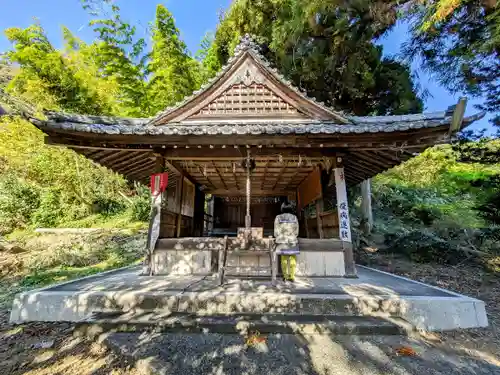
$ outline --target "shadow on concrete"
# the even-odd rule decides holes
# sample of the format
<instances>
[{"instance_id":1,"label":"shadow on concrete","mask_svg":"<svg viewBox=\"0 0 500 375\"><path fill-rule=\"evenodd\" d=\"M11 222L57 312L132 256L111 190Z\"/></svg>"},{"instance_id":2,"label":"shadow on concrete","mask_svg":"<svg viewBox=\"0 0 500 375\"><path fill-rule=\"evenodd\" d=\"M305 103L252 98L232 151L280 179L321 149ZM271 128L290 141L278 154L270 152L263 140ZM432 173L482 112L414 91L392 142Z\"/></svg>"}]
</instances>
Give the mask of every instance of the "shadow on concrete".
<instances>
[{"instance_id":1,"label":"shadow on concrete","mask_svg":"<svg viewBox=\"0 0 500 375\"><path fill-rule=\"evenodd\" d=\"M72 321L86 319L93 313L127 312L132 320L152 311L162 314L159 318L165 320L179 312L203 315L234 313L271 313L355 315L384 313L383 320L401 314L405 308L404 294L412 292L425 298L442 297L454 300L455 295L400 279L382 284L369 281L375 276L369 272L364 279L352 281L345 279L309 279L295 285L279 283L276 287L263 280L230 280L220 287L212 276L155 277L139 277L137 268L95 276L39 291L29 292L16 301L20 319L27 310L46 315L47 320L64 320L61 311L71 315ZM339 335L334 331L322 330L321 334L286 333L265 335L262 342L246 345L253 332L243 331L234 334L172 332L108 332L100 336L106 344L128 359L133 366L156 370L168 374L418 374L500 374L500 368L486 360L469 356L463 352L445 351L421 340L401 336ZM404 346L414 348L416 356L397 356L397 350ZM323 290L330 290L332 298L325 298ZM428 294L419 295L427 289ZM301 294L308 291L306 298ZM51 303L47 298L55 298Z\"/></svg>"}]
</instances>

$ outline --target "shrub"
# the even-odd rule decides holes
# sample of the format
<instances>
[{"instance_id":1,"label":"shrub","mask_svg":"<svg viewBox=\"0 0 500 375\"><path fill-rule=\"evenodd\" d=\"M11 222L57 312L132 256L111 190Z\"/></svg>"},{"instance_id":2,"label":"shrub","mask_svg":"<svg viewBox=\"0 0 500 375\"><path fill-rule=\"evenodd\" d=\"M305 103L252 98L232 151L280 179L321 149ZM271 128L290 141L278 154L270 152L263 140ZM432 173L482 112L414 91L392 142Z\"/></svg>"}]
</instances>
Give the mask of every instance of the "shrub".
<instances>
[{"instance_id":1,"label":"shrub","mask_svg":"<svg viewBox=\"0 0 500 375\"><path fill-rule=\"evenodd\" d=\"M106 197L99 197L94 200L92 205L92 209L94 213L98 213L109 216L115 215L125 210L125 205L118 201L114 199Z\"/></svg>"},{"instance_id":2,"label":"shrub","mask_svg":"<svg viewBox=\"0 0 500 375\"><path fill-rule=\"evenodd\" d=\"M150 213L151 207L150 199L143 197L137 197L133 199L133 202L130 207L130 216L132 220L137 221L143 221L145 222L149 220Z\"/></svg>"},{"instance_id":3,"label":"shrub","mask_svg":"<svg viewBox=\"0 0 500 375\"><path fill-rule=\"evenodd\" d=\"M38 208L40 204L40 193L37 187L8 174L0 183L0 233L8 233L17 228L24 228L29 225L31 217Z\"/></svg>"},{"instance_id":4,"label":"shrub","mask_svg":"<svg viewBox=\"0 0 500 375\"><path fill-rule=\"evenodd\" d=\"M385 243L387 247L387 251L404 255L410 259L417 262L432 262L448 264L455 264L459 262L464 255L458 252L449 242L433 233L416 230L407 232L402 231L398 233L390 233L385 235Z\"/></svg>"},{"instance_id":5,"label":"shrub","mask_svg":"<svg viewBox=\"0 0 500 375\"><path fill-rule=\"evenodd\" d=\"M42 193L40 199L40 204L38 208L34 213L31 221L34 226L41 227L55 227L59 220L63 215L64 211L60 203L60 192L56 190L47 190Z\"/></svg>"},{"instance_id":6,"label":"shrub","mask_svg":"<svg viewBox=\"0 0 500 375\"><path fill-rule=\"evenodd\" d=\"M130 216L132 220L137 221L148 221L149 219L151 207L151 195L149 189L145 187L137 185L136 187L137 195L132 199L132 203L130 207Z\"/></svg>"}]
</instances>

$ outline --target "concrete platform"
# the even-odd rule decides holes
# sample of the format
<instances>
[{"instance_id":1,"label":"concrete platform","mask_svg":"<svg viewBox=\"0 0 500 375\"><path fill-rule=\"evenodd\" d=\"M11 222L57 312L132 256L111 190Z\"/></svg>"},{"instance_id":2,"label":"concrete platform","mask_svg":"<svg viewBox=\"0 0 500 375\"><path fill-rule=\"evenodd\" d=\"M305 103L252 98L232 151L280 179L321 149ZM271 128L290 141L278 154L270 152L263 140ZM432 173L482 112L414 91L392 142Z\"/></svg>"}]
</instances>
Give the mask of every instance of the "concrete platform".
<instances>
[{"instance_id":1,"label":"concrete platform","mask_svg":"<svg viewBox=\"0 0 500 375\"><path fill-rule=\"evenodd\" d=\"M128 312L132 313L153 312L167 316L174 313L183 313L205 316L239 314L337 315L342 316L372 315L402 318L417 328L429 330L446 330L488 326L484 302L455 293L369 268L358 266L358 278L300 278L293 284L280 282L274 287L267 279L229 279L225 285L219 286L216 278L211 275L189 276L139 276L140 271L138 267L113 271L46 288L23 293L16 296L11 315L11 322L38 321L84 321L96 313L113 313Z\"/></svg>"}]
</instances>

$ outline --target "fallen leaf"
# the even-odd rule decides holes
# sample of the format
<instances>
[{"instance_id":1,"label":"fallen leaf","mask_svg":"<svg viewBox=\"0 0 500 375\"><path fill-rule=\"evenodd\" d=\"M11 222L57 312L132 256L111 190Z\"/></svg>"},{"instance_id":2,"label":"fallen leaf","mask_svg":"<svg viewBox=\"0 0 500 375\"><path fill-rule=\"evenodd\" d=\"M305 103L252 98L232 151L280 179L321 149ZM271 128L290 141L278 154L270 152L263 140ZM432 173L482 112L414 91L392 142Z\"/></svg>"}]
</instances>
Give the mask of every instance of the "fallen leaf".
<instances>
[{"instance_id":1,"label":"fallen leaf","mask_svg":"<svg viewBox=\"0 0 500 375\"><path fill-rule=\"evenodd\" d=\"M415 356L417 355L416 351L412 348L407 346L403 346L401 347L396 349L395 351L397 355L406 356Z\"/></svg>"}]
</instances>

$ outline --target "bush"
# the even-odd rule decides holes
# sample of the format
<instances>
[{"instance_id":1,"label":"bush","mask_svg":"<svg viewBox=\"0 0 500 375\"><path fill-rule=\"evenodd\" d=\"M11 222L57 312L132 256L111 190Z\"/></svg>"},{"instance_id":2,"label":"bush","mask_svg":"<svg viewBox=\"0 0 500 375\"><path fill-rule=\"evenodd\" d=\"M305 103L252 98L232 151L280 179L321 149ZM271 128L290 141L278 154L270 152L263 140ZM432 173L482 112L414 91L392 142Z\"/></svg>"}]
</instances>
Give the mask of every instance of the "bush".
<instances>
[{"instance_id":1,"label":"bush","mask_svg":"<svg viewBox=\"0 0 500 375\"><path fill-rule=\"evenodd\" d=\"M132 220L137 221L142 221L147 222L149 219L151 207L150 199L143 197L136 197L133 201L132 205L130 207L130 216Z\"/></svg>"},{"instance_id":2,"label":"bush","mask_svg":"<svg viewBox=\"0 0 500 375\"><path fill-rule=\"evenodd\" d=\"M27 227L33 214L38 208L40 204L40 193L37 187L13 176L6 176L0 183L0 234L8 233L17 228L23 228Z\"/></svg>"},{"instance_id":3,"label":"bush","mask_svg":"<svg viewBox=\"0 0 500 375\"><path fill-rule=\"evenodd\" d=\"M410 208L409 213L411 214L405 214L405 217L421 222L425 225L429 226L433 224L433 222L441 218L443 213L435 206L424 204L417 204Z\"/></svg>"},{"instance_id":4,"label":"bush","mask_svg":"<svg viewBox=\"0 0 500 375\"><path fill-rule=\"evenodd\" d=\"M42 193L40 200L40 204L38 208L34 213L31 220L33 225L37 227L52 227L56 226L59 220L63 215L64 211L60 203L60 192L56 190L49 190Z\"/></svg>"},{"instance_id":5,"label":"bush","mask_svg":"<svg viewBox=\"0 0 500 375\"><path fill-rule=\"evenodd\" d=\"M432 233L416 230L407 232L391 233L385 235L385 243L387 247L387 251L401 254L416 262L432 262L446 264L457 264L465 255L459 252L446 240Z\"/></svg>"},{"instance_id":6,"label":"bush","mask_svg":"<svg viewBox=\"0 0 500 375\"><path fill-rule=\"evenodd\" d=\"M106 197L99 197L94 200L92 205L92 209L94 213L98 213L109 216L115 215L125 210L125 205L118 201L114 199Z\"/></svg>"},{"instance_id":7,"label":"bush","mask_svg":"<svg viewBox=\"0 0 500 375\"><path fill-rule=\"evenodd\" d=\"M151 195L149 189L145 187L137 185L136 187L137 195L132 199L132 203L130 207L130 216L132 220L137 221L141 221L145 222L149 221L150 214L151 208Z\"/></svg>"},{"instance_id":8,"label":"bush","mask_svg":"<svg viewBox=\"0 0 500 375\"><path fill-rule=\"evenodd\" d=\"M398 216L404 221L409 223L422 224L429 226L442 217L442 213L439 206L447 202L444 198L437 196L436 192L430 189L414 188L393 184L376 184L374 187L374 204L382 211L389 212Z\"/></svg>"}]
</instances>

